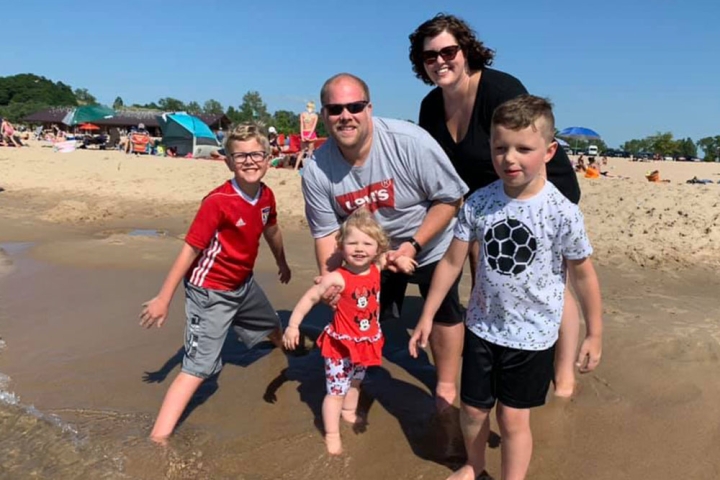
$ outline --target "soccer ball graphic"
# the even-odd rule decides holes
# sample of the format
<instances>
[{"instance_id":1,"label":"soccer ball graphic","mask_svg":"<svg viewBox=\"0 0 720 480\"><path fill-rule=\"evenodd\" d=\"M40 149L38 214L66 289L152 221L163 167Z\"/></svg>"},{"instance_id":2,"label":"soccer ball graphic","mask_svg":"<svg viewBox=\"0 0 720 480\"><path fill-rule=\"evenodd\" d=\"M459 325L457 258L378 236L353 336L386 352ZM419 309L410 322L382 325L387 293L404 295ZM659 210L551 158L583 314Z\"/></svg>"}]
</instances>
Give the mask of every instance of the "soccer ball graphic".
<instances>
[{"instance_id":1,"label":"soccer ball graphic","mask_svg":"<svg viewBox=\"0 0 720 480\"><path fill-rule=\"evenodd\" d=\"M484 253L488 263L492 269L504 275L517 275L523 272L533 261L537 251L537 242L529 228L518 220L507 218L496 223L486 231L484 238Z\"/></svg>"}]
</instances>

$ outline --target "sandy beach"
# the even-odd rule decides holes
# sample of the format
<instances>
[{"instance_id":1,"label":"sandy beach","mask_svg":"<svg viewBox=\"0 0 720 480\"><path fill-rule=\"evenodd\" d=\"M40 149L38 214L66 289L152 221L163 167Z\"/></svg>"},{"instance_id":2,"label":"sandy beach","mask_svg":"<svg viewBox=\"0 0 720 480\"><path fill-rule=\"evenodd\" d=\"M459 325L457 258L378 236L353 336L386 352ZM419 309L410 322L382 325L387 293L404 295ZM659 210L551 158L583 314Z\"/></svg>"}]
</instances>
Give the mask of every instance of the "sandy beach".
<instances>
[{"instance_id":1,"label":"sandy beach","mask_svg":"<svg viewBox=\"0 0 720 480\"><path fill-rule=\"evenodd\" d=\"M79 151L63 154L37 143L22 149L0 148L0 271L0 337L7 345L0 354L0 373L10 377L4 388L0 377L0 428L9 433L0 442L0 478L57 478L428 479L445 478L458 461L459 432L450 420L441 429L433 419L431 389L434 372L429 358L411 361L406 354L407 331L417 318L420 297L412 288L402 323L388 328L387 362L369 375L363 399L369 422L366 432L343 431L347 453L338 458L327 458L316 422L323 394L322 362L317 352L290 359L265 345L250 352L230 341L226 347L224 371L204 387L166 450L145 441L164 393L179 367L184 320L181 294L175 296L170 319L164 329L145 331L136 324L140 304L154 295L182 243L183 235L203 195L231 176L223 162L134 156L112 151ZM533 413L535 447L530 479L720 478L718 384L715 380L720 359L720 305L716 299L720 281L720 163L633 162L611 158L607 168L611 177L580 181L583 194L581 204L595 252L604 298L605 340L603 362L595 373L581 377L577 395L570 401L555 400ZM313 246L305 223L300 178L295 171L270 169L265 182L274 190L294 280L280 286L268 248L262 248L256 276L284 319L316 273ZM330 313L319 308L308 321L309 333L319 330ZM488 470L499 478L499 447L490 450ZM654 169L669 183L648 183L643 175ZM693 177L713 180L709 185L685 184ZM467 299L470 283L466 273L461 294Z\"/></svg>"}]
</instances>

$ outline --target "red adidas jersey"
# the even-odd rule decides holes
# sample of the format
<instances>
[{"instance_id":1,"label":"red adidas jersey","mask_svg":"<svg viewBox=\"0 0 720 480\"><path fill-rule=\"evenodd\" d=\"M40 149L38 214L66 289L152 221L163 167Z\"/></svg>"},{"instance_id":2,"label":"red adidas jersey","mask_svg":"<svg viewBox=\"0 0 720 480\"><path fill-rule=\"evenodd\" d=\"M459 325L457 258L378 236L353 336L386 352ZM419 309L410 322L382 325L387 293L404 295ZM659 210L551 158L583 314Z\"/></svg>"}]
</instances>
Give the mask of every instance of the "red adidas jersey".
<instances>
[{"instance_id":1,"label":"red adidas jersey","mask_svg":"<svg viewBox=\"0 0 720 480\"><path fill-rule=\"evenodd\" d=\"M186 274L186 279L192 284L203 288L219 290L234 290L240 287L252 272L258 253L260 238L265 228L276 224L276 208L274 194L265 184L261 184L259 195L254 205L242 196L239 188L234 180L230 180L209 193L204 199L188 231L185 240L188 244L202 251Z\"/></svg>"}]
</instances>

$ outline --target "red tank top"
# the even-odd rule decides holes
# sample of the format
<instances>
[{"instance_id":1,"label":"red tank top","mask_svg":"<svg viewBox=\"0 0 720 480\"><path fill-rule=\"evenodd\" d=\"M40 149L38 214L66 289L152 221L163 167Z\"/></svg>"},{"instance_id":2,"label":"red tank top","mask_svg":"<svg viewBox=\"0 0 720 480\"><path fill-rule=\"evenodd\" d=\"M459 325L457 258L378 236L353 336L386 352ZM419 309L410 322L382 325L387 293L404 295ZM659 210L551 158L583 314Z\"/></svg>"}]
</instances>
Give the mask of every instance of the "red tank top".
<instances>
[{"instance_id":1,"label":"red tank top","mask_svg":"<svg viewBox=\"0 0 720 480\"><path fill-rule=\"evenodd\" d=\"M341 293L333 320L317 340L324 358L343 358L350 357L352 362L367 366L380 365L383 340L382 332L379 323L380 270L373 264L370 268L370 272L366 275L357 275L342 267L337 270L343 277L346 286Z\"/></svg>"}]
</instances>

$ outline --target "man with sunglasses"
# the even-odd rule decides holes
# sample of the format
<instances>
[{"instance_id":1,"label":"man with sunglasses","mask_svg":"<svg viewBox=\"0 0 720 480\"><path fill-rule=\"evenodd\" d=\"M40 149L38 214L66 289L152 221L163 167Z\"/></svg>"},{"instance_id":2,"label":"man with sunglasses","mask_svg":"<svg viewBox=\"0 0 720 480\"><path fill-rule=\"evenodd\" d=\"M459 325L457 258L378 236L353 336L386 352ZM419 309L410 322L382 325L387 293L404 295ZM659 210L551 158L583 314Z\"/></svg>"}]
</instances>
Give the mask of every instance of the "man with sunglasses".
<instances>
[{"instance_id":1,"label":"man with sunglasses","mask_svg":"<svg viewBox=\"0 0 720 480\"><path fill-rule=\"evenodd\" d=\"M423 297L427 295L435 267L451 242L455 216L468 189L458 175L441 147L425 130L409 122L373 117L368 84L354 75L342 73L329 78L321 88L322 118L331 137L315 154L304 170L302 183L307 218L315 243L316 255L321 275L333 270L340 264L335 252L335 235L343 220L358 208L365 207L372 211L391 239L390 270L383 273L381 292L381 321L399 317L408 282L417 284ZM436 388L438 410L442 410L454 401L462 342L452 342L453 336L445 334L463 320L464 311L459 301L458 277L435 318L435 326L430 342L437 369L438 382ZM406 255L418 261L418 269L410 276L396 272L391 263L395 255Z\"/></svg>"}]
</instances>

